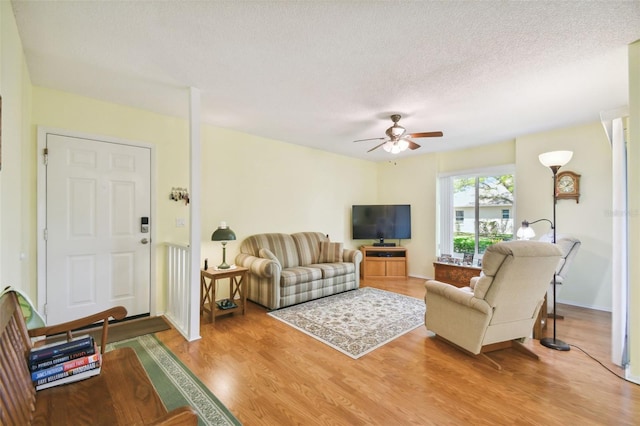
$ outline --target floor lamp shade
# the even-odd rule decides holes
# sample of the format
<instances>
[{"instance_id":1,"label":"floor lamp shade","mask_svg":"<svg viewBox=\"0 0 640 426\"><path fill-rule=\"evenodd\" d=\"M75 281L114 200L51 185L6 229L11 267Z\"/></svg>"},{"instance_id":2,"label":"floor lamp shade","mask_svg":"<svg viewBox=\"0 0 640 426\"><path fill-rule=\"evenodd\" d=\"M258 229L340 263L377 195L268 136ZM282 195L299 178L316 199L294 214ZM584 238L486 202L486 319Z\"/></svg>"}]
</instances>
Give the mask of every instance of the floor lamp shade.
<instances>
[{"instance_id":1,"label":"floor lamp shade","mask_svg":"<svg viewBox=\"0 0 640 426\"><path fill-rule=\"evenodd\" d=\"M560 167L564 166L566 164L571 160L573 153L572 151L553 151L551 152L547 152L539 155L539 161L545 166L551 168L555 166Z\"/></svg>"},{"instance_id":2,"label":"floor lamp shade","mask_svg":"<svg viewBox=\"0 0 640 426\"><path fill-rule=\"evenodd\" d=\"M223 256L222 263L218 265L218 269L228 269L231 267L226 262L226 245L228 241L236 240L236 236L234 232L227 226L226 222L221 222L219 227L214 231L211 237L211 241L218 241L222 243L223 252Z\"/></svg>"}]
</instances>

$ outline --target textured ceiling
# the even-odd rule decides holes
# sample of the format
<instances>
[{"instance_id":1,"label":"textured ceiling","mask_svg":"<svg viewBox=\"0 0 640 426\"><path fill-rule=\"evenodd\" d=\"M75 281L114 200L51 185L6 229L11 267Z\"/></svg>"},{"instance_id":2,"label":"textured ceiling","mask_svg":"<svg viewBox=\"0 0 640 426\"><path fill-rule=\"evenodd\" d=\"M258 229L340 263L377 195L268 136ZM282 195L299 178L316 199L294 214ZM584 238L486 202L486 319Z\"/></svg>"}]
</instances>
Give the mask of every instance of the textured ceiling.
<instances>
[{"instance_id":1,"label":"textured ceiling","mask_svg":"<svg viewBox=\"0 0 640 426\"><path fill-rule=\"evenodd\" d=\"M373 161L391 160L392 156L381 149L366 153L377 141L353 143L355 139L383 137L393 112L404 115L400 123L410 132L444 131L444 138L416 140L423 148L398 154L404 156L504 141L521 135L600 120L598 113L628 104L628 72L627 45L640 39L640 1L469 2L435 1L12 1L33 84L166 114L187 117L189 85L201 90L203 121L216 126Z\"/></svg>"}]
</instances>

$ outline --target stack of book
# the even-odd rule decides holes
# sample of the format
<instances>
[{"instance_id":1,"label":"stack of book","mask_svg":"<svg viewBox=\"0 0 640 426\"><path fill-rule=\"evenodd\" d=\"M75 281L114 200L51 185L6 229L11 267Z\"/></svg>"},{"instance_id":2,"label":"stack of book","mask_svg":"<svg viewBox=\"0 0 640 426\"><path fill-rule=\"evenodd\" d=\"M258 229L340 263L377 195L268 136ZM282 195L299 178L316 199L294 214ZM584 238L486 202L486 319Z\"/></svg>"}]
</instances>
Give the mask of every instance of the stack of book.
<instances>
[{"instance_id":1,"label":"stack of book","mask_svg":"<svg viewBox=\"0 0 640 426\"><path fill-rule=\"evenodd\" d=\"M83 335L68 341L53 343L32 349L29 355L29 362L32 379L37 391L59 385L73 382L100 374L101 355L93 338L89 335Z\"/></svg>"}]
</instances>

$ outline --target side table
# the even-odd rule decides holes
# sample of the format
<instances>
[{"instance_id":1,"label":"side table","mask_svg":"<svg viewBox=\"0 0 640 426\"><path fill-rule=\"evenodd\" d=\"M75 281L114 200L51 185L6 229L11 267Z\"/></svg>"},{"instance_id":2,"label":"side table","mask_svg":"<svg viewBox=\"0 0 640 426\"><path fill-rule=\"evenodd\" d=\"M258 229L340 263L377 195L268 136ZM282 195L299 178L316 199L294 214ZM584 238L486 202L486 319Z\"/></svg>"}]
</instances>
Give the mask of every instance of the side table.
<instances>
[{"instance_id":1,"label":"side table","mask_svg":"<svg viewBox=\"0 0 640 426\"><path fill-rule=\"evenodd\" d=\"M221 270L211 267L205 270L201 268L201 281L200 314L207 312L210 316L211 323L215 323L215 318L218 316L240 311L244 315L246 311L246 292L245 285L248 268L238 266L230 269ZM216 292L216 284L218 280L229 278L229 297L237 306L232 308L222 309L217 305Z\"/></svg>"},{"instance_id":2,"label":"side table","mask_svg":"<svg viewBox=\"0 0 640 426\"><path fill-rule=\"evenodd\" d=\"M479 276L482 270L482 268L475 266L468 266L451 264L438 262L433 263L435 274L435 280L451 284L457 287L464 287L468 286L472 277Z\"/></svg>"}]
</instances>

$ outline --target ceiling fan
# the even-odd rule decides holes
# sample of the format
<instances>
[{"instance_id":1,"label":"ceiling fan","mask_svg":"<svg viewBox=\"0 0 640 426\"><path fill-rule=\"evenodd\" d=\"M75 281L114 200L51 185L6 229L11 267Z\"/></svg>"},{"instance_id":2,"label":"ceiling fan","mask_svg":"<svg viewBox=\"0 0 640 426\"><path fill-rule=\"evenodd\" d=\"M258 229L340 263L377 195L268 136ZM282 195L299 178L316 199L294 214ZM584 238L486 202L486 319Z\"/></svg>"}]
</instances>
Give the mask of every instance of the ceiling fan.
<instances>
[{"instance_id":1,"label":"ceiling fan","mask_svg":"<svg viewBox=\"0 0 640 426\"><path fill-rule=\"evenodd\" d=\"M385 131L387 138L382 137L357 140L353 142L358 142L374 140L382 140L383 142L367 151L370 152L382 146L384 150L391 153L396 154L409 148L413 150L421 147L410 138L442 137L443 135L442 131L428 132L423 132L406 134L406 129L398 124L398 122L401 118L400 114L395 114L390 116L390 117L394 124Z\"/></svg>"}]
</instances>

